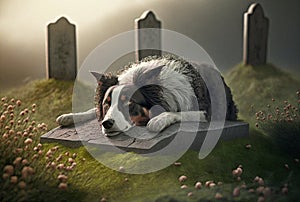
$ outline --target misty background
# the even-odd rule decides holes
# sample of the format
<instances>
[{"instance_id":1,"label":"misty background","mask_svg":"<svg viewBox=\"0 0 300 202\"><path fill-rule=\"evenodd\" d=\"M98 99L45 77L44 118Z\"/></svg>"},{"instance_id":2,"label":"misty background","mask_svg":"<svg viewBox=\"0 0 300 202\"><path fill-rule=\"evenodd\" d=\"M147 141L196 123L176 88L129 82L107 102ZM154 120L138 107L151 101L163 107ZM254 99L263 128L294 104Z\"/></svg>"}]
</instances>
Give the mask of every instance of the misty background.
<instances>
[{"instance_id":1,"label":"misty background","mask_svg":"<svg viewBox=\"0 0 300 202\"><path fill-rule=\"evenodd\" d=\"M90 52L100 44L110 38L120 33L134 29L134 19L139 18L145 10L152 10L162 23L162 28L173 30L189 37L195 41L206 50L221 71L225 72L242 61L243 41L243 16L251 3L257 2L261 4L265 12L265 16L269 18L270 22L268 45L268 54L267 61L283 69L296 74L300 74L300 1L296 0L277 1L271 0L259 0L255 1L241 0L188 0L184 1L178 0L116 0L112 1L96 0L79 1L75 0L0 0L0 91L22 85L31 80L46 78L46 28L49 23L54 22L61 16L67 17L70 22L76 25L78 62L78 69Z\"/></svg>"}]
</instances>

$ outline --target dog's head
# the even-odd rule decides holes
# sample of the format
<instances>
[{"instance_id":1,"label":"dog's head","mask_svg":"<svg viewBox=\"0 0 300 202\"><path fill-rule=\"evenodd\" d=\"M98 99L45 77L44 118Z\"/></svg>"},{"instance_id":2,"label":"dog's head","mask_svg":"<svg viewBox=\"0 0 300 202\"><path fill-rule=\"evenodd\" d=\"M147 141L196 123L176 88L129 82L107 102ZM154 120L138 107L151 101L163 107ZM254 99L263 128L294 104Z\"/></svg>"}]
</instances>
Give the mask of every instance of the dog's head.
<instances>
[{"instance_id":1,"label":"dog's head","mask_svg":"<svg viewBox=\"0 0 300 202\"><path fill-rule=\"evenodd\" d=\"M93 72L92 73L96 78L98 82L97 95L97 108L99 120L102 124L102 131L109 136L113 136L125 131L134 126L146 126L149 120L153 117L158 115L164 111L168 110L168 104L163 100L162 95L163 90L156 80L163 66L158 66L160 67L153 68L145 72L136 72L130 82L124 83L118 80L116 76L106 75Z\"/></svg>"}]
</instances>

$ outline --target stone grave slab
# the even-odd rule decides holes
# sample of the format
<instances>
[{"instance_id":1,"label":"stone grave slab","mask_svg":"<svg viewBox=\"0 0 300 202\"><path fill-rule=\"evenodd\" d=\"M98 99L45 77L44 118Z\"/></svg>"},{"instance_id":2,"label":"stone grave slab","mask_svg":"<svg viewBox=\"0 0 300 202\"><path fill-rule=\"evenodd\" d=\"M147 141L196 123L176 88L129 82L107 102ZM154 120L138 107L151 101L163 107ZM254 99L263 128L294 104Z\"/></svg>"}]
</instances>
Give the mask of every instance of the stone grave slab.
<instances>
[{"instance_id":1,"label":"stone grave slab","mask_svg":"<svg viewBox=\"0 0 300 202\"><path fill-rule=\"evenodd\" d=\"M145 127L134 127L127 131L126 134L122 134L112 137L105 136L99 129L98 120L92 120L85 123L79 124L75 126L63 127L60 126L52 130L41 136L41 143L52 142L57 142L70 147L78 147L82 145L98 146L107 148L112 147L117 147L125 151L133 151L139 153L145 153L157 151L169 144L177 134L182 133L188 137L195 133L193 131L197 131L195 138L190 148L190 149L199 151L208 131L209 123L200 123L196 128L195 123L186 123L182 124L178 123L172 125L158 134L149 132ZM230 140L235 138L246 137L249 135L249 124L241 121L226 121L223 127L210 127L210 135L214 135L214 132L221 132L221 140Z\"/></svg>"}]
</instances>

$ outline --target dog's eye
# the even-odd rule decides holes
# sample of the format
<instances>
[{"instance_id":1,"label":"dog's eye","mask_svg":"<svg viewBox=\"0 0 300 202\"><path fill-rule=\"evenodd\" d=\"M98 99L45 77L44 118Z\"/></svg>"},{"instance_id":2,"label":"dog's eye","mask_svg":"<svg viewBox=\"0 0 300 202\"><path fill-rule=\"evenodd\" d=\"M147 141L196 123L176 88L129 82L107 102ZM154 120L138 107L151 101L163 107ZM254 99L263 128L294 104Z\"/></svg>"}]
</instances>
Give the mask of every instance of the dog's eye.
<instances>
[{"instance_id":1,"label":"dog's eye","mask_svg":"<svg viewBox=\"0 0 300 202\"><path fill-rule=\"evenodd\" d=\"M130 116L135 116L140 115L141 107L137 104L133 102L128 102L129 112Z\"/></svg>"},{"instance_id":2,"label":"dog's eye","mask_svg":"<svg viewBox=\"0 0 300 202\"><path fill-rule=\"evenodd\" d=\"M105 114L108 110L110 106L109 104L104 104L102 105L103 109L103 111Z\"/></svg>"},{"instance_id":3,"label":"dog's eye","mask_svg":"<svg viewBox=\"0 0 300 202\"><path fill-rule=\"evenodd\" d=\"M107 97L103 102L102 104L104 105L107 104L107 105L111 105L111 98L109 97Z\"/></svg>"}]
</instances>

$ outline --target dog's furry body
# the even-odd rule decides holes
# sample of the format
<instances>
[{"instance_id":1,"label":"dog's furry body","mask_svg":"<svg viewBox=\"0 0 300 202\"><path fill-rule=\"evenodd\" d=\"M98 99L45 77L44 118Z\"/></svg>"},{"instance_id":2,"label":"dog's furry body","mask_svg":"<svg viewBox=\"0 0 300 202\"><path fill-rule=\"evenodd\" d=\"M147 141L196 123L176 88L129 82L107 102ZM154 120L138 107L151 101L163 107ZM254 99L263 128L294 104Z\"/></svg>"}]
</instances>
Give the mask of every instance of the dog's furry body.
<instances>
[{"instance_id":1,"label":"dog's furry body","mask_svg":"<svg viewBox=\"0 0 300 202\"><path fill-rule=\"evenodd\" d=\"M130 65L127 69L121 72L118 76L101 74L93 72L98 82L98 86L96 92L96 108L83 113L68 114L60 116L57 120L60 125L69 125L72 121L72 117L76 115L76 120L84 121L89 119L96 113L102 125L103 132L109 135L115 135L128 129L133 125L146 126L151 131L160 131L172 124L179 121L193 121L197 120L201 122L209 121L211 116L211 103L208 89L202 77L203 72L209 72L209 74L217 74L223 79L219 72L212 68L206 65L201 65L196 68L186 61L172 57L163 57L161 58L148 58L137 64ZM226 120L236 120L237 116L237 109L233 101L230 90L223 80L226 96L227 105Z\"/></svg>"}]
</instances>

